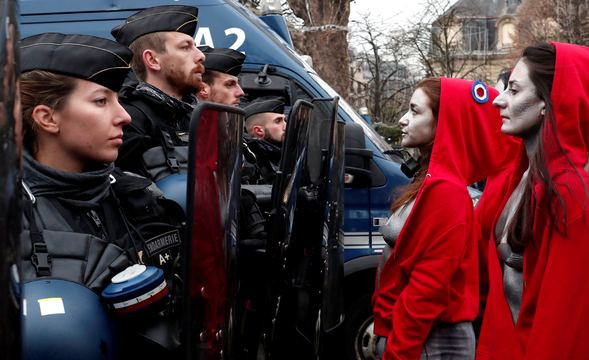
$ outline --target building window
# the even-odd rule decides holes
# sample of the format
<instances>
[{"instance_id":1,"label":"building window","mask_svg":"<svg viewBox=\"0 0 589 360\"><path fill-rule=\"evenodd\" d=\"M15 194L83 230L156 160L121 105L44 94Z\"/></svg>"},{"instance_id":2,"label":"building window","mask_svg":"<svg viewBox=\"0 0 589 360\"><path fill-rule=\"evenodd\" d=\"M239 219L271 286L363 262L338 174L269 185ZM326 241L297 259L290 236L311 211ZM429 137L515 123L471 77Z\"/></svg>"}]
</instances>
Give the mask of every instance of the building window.
<instances>
[{"instance_id":1,"label":"building window","mask_svg":"<svg viewBox=\"0 0 589 360\"><path fill-rule=\"evenodd\" d=\"M500 33L501 41L500 39L501 44L501 48L508 48L512 46L513 46L513 37L515 33L515 26L514 24L510 22L505 22L501 27Z\"/></svg>"},{"instance_id":2,"label":"building window","mask_svg":"<svg viewBox=\"0 0 589 360\"><path fill-rule=\"evenodd\" d=\"M488 50L489 46L489 33L486 19L465 19L463 29L463 44L465 52L480 51L484 51Z\"/></svg>"}]
</instances>

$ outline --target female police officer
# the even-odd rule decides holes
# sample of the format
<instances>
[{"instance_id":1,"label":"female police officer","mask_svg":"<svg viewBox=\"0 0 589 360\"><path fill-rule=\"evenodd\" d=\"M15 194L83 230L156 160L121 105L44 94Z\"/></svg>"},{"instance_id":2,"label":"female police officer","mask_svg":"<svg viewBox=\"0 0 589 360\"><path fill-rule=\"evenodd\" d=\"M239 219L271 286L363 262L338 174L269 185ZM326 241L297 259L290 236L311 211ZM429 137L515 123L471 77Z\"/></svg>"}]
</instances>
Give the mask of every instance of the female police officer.
<instances>
[{"instance_id":1,"label":"female police officer","mask_svg":"<svg viewBox=\"0 0 589 360\"><path fill-rule=\"evenodd\" d=\"M117 101L117 92L129 70L130 52L127 48L111 41L88 36L48 33L23 39L21 46L21 90L25 154L24 159L24 183L29 190L30 201L25 204L25 230L21 238L23 253L22 272L24 280L44 276L53 276L78 282L94 290L101 290L114 274L128 266L132 260L138 261L137 251L130 251L138 240L124 216L119 211L112 189L114 162L122 141L122 127L130 122L130 117Z\"/></svg>"},{"instance_id":2,"label":"female police officer","mask_svg":"<svg viewBox=\"0 0 589 360\"><path fill-rule=\"evenodd\" d=\"M91 36L48 33L23 39L21 43L21 89L24 144L25 148L23 186L27 195L25 199L24 229L21 236L21 277L27 297L27 284L37 278L66 280L68 284L80 284L97 293L103 290L115 275L134 263L149 263L162 267L169 275L180 244L180 228L169 223L172 219L161 216L168 203L147 189L152 182L143 178L127 175L115 169L113 164L122 143L123 126L130 123L130 115L119 105L117 93L130 69L129 64L132 54L128 48L112 41ZM151 316L154 321L143 319L134 322L134 332L145 332L158 320ZM162 336L169 346L170 331ZM29 327L25 320L25 342ZM180 211L171 216L182 216ZM76 341L68 337L69 344Z\"/></svg>"}]
</instances>

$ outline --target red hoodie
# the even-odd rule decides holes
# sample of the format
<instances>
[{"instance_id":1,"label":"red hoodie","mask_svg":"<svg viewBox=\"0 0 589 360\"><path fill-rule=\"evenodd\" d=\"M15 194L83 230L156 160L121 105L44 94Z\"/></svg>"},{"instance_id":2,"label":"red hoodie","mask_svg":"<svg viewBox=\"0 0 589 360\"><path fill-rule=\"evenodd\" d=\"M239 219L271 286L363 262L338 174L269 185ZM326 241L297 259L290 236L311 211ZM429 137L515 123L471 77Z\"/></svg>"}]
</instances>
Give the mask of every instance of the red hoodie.
<instances>
[{"instance_id":1,"label":"red hoodie","mask_svg":"<svg viewBox=\"0 0 589 360\"><path fill-rule=\"evenodd\" d=\"M517 184L527 166L527 159L523 153L520 159L514 159L514 171L502 175L491 189L486 189L475 215L480 219L484 234L488 236L488 266L490 289L477 351L477 359L589 359L589 308L584 303L589 297L589 278L586 273L589 260L589 175L582 169L586 162L589 145L589 48L576 45L553 43L556 48L556 65L551 97L555 113L556 131L561 144L572 165L565 158L553 139L551 126L544 126L542 134L547 165L552 180L563 199L566 212L566 233L550 227L546 201L538 202L533 211L533 239L524 249L524 267L523 271L524 287L520 313L515 327L504 294L501 266L498 259L492 230L509 196ZM540 182L533 188L540 199L545 190ZM556 219L562 219L562 210Z\"/></svg>"},{"instance_id":2,"label":"red hoodie","mask_svg":"<svg viewBox=\"0 0 589 360\"><path fill-rule=\"evenodd\" d=\"M478 309L478 272L477 243L480 237L478 226L474 223L473 204L467 189L467 185L486 177L506 162L513 140L500 134L501 119L498 110L491 105L497 94L496 90L487 88L489 99L483 103L476 102L473 93L473 81L441 78L440 106L436 134L426 178L419 190L412 210L397 240L394 250L382 268L374 296L375 334L388 337L383 359L418 359L431 328L438 322L458 322L475 320Z\"/></svg>"}]
</instances>

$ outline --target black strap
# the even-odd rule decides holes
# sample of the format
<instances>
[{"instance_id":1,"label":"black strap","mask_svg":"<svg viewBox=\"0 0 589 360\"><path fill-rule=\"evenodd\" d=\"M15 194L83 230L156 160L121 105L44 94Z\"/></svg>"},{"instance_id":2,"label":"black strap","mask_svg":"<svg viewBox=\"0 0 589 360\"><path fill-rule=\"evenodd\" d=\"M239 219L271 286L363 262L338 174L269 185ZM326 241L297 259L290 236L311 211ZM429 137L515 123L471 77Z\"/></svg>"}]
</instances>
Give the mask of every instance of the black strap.
<instances>
[{"instance_id":1,"label":"black strap","mask_svg":"<svg viewBox=\"0 0 589 360\"><path fill-rule=\"evenodd\" d=\"M104 210L106 216L114 217L116 216L120 217L125 227L128 236L134 251L130 251L129 247L126 243L123 247L127 253L135 263L142 263L143 260L139 258L141 251L143 247L137 244L134 234L139 238L139 243L143 245L144 240L140 232L135 229L132 224L130 224L126 216L124 215L122 206L115 189L112 185L110 192L115 202L116 206L115 206L117 213L115 214L112 209L107 206L103 207L103 212ZM119 174L115 171L112 175L116 182L117 177ZM132 234L131 228L133 232Z\"/></svg>"},{"instance_id":2,"label":"black strap","mask_svg":"<svg viewBox=\"0 0 589 360\"><path fill-rule=\"evenodd\" d=\"M152 131L157 134L160 140L162 145L162 149L166 158L166 162L171 172L178 172L180 168L178 160L170 153L174 150L174 143L170 134L168 131L164 130L156 120L155 114L150 107L146 105L143 101L138 100L130 101L130 105L134 106L142 112L150 122L152 127Z\"/></svg>"},{"instance_id":3,"label":"black strap","mask_svg":"<svg viewBox=\"0 0 589 360\"><path fill-rule=\"evenodd\" d=\"M35 218L33 209L35 201L35 198L23 181L23 187L28 196L29 199L24 201L24 206L25 214L29 222L29 231L32 244L32 252L31 261L36 271L38 277L51 276L51 271L52 259L50 254L48 253L47 246L44 240L42 232L38 226Z\"/></svg>"}]
</instances>

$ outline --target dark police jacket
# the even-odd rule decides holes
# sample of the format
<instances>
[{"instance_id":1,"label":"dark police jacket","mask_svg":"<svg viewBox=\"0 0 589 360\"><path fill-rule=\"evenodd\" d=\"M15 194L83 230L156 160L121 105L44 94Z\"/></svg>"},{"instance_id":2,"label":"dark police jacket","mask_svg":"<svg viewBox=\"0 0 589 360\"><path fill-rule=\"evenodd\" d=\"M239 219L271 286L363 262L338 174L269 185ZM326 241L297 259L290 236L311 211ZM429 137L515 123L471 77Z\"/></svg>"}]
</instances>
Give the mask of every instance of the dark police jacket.
<instances>
[{"instance_id":1,"label":"dark police jacket","mask_svg":"<svg viewBox=\"0 0 589 360\"><path fill-rule=\"evenodd\" d=\"M97 292L102 290L114 275L133 263L142 262L162 267L169 275L179 252L182 232L181 224L176 219L182 217L182 210L169 201L154 195L147 187L152 183L144 178L127 175L111 166L100 168L95 171L78 174L62 172L42 165L25 154L25 169L23 183L25 184L23 229L20 240L21 252L21 273L24 281L46 276L60 278L80 283Z\"/></svg>"},{"instance_id":2,"label":"dark police jacket","mask_svg":"<svg viewBox=\"0 0 589 360\"><path fill-rule=\"evenodd\" d=\"M244 156L244 168L242 172L242 184L273 184L276 174L279 168L281 153L281 148L275 144L266 140L256 138L244 133L242 145Z\"/></svg>"},{"instance_id":3,"label":"dark police jacket","mask_svg":"<svg viewBox=\"0 0 589 360\"><path fill-rule=\"evenodd\" d=\"M122 89L119 95L119 101L132 118L132 122L124 127L123 144L120 149L116 165L122 169L144 176L156 181L172 173L186 170L187 162L187 150L189 125L195 99L191 97L181 101L169 96L148 83L142 82L138 83L130 83Z\"/></svg>"}]
</instances>

